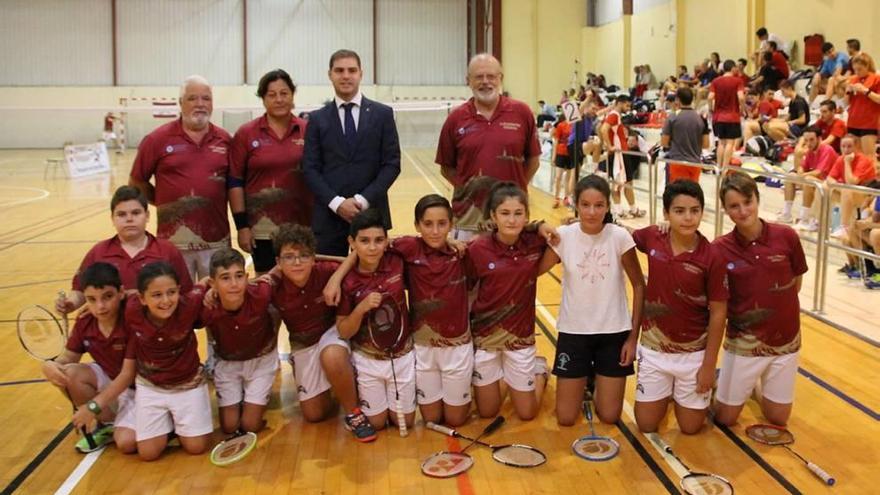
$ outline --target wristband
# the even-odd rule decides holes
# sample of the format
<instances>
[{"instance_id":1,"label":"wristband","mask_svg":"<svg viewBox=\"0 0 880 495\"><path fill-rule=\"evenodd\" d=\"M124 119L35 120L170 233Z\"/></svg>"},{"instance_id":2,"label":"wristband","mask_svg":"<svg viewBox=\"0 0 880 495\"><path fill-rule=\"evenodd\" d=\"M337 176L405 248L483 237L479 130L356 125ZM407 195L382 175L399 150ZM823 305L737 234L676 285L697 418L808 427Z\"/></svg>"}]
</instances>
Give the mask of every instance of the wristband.
<instances>
[{"instance_id":1,"label":"wristband","mask_svg":"<svg viewBox=\"0 0 880 495\"><path fill-rule=\"evenodd\" d=\"M239 230L250 227L248 221L248 217L246 212L238 212L232 214L234 223L237 230Z\"/></svg>"},{"instance_id":2,"label":"wristband","mask_svg":"<svg viewBox=\"0 0 880 495\"><path fill-rule=\"evenodd\" d=\"M96 401L92 400L89 400L86 404L88 410L97 416L101 413L102 409L101 408Z\"/></svg>"}]
</instances>

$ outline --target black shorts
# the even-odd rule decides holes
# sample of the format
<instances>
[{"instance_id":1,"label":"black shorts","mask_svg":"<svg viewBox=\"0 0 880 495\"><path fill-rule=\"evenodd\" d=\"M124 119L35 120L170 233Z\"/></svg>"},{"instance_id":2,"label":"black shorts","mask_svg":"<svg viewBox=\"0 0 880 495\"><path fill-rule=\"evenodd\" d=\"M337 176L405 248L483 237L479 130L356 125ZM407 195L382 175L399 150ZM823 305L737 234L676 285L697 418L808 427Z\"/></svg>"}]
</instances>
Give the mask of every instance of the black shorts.
<instances>
[{"instance_id":1,"label":"black shorts","mask_svg":"<svg viewBox=\"0 0 880 495\"><path fill-rule=\"evenodd\" d=\"M631 332L626 331L618 333L589 335L571 334L560 332L558 339L553 374L561 378L582 378L594 375L600 375L610 377L626 377L634 374L634 365L623 366L619 365L621 349Z\"/></svg>"},{"instance_id":2,"label":"black shorts","mask_svg":"<svg viewBox=\"0 0 880 495\"><path fill-rule=\"evenodd\" d=\"M796 124L789 124L789 131L794 137L798 137L802 136L804 129L799 126Z\"/></svg>"},{"instance_id":3,"label":"black shorts","mask_svg":"<svg viewBox=\"0 0 880 495\"><path fill-rule=\"evenodd\" d=\"M557 154L555 158L555 162L554 163L556 167L564 169L574 169L574 164L570 156L565 156Z\"/></svg>"},{"instance_id":4,"label":"black shorts","mask_svg":"<svg viewBox=\"0 0 880 495\"><path fill-rule=\"evenodd\" d=\"M626 183L630 183L637 179L639 175L642 156L628 155L623 155L624 169L626 173ZM598 165L597 169L608 174L609 179L614 179L614 167L608 165L608 160L601 160Z\"/></svg>"},{"instance_id":5,"label":"black shorts","mask_svg":"<svg viewBox=\"0 0 880 495\"><path fill-rule=\"evenodd\" d=\"M739 123L713 122L713 132L717 139L737 139L742 137L742 133L741 124Z\"/></svg>"},{"instance_id":6,"label":"black shorts","mask_svg":"<svg viewBox=\"0 0 880 495\"><path fill-rule=\"evenodd\" d=\"M258 239L254 241L255 245L252 255L255 271L259 273L269 272L276 264L276 257L274 251L272 240Z\"/></svg>"},{"instance_id":7,"label":"black shorts","mask_svg":"<svg viewBox=\"0 0 880 495\"><path fill-rule=\"evenodd\" d=\"M852 128L848 127L847 130L848 133L854 135L852 136L861 137L871 135L878 135L878 129L866 129Z\"/></svg>"}]
</instances>

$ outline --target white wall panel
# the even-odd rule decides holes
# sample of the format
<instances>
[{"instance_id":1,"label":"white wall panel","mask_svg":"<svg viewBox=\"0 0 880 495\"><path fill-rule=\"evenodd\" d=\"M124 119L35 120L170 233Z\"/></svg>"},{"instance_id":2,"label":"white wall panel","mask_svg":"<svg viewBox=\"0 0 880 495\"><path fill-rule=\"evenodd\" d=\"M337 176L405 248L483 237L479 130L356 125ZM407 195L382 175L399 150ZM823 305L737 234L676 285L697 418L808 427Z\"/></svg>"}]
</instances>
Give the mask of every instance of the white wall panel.
<instances>
[{"instance_id":1,"label":"white wall panel","mask_svg":"<svg viewBox=\"0 0 880 495\"><path fill-rule=\"evenodd\" d=\"M105 85L112 85L111 17L109 0L80 0L73 2L66 0L2 0L0 8L0 86Z\"/></svg>"},{"instance_id":2,"label":"white wall panel","mask_svg":"<svg viewBox=\"0 0 880 495\"><path fill-rule=\"evenodd\" d=\"M373 17L372 0L249 0L247 17L248 27L248 83L256 84L264 73L275 68L281 68L289 72L297 84L329 84L327 76L329 58L334 51L344 48L356 51L360 56L364 73L363 84L372 84L373 42L372 31Z\"/></svg>"},{"instance_id":3,"label":"white wall panel","mask_svg":"<svg viewBox=\"0 0 880 495\"><path fill-rule=\"evenodd\" d=\"M623 13L623 6L621 0L595 0L595 27L613 22L622 17Z\"/></svg>"},{"instance_id":4,"label":"white wall panel","mask_svg":"<svg viewBox=\"0 0 880 495\"><path fill-rule=\"evenodd\" d=\"M119 85L176 85L189 75L200 74L216 85L243 84L243 5L241 0L189 0L183 1L117 0L119 71Z\"/></svg>"},{"instance_id":5,"label":"white wall panel","mask_svg":"<svg viewBox=\"0 0 880 495\"><path fill-rule=\"evenodd\" d=\"M377 0L377 59L378 83L385 85L445 85L464 84L467 61L467 19L466 2L462 0Z\"/></svg>"}]
</instances>

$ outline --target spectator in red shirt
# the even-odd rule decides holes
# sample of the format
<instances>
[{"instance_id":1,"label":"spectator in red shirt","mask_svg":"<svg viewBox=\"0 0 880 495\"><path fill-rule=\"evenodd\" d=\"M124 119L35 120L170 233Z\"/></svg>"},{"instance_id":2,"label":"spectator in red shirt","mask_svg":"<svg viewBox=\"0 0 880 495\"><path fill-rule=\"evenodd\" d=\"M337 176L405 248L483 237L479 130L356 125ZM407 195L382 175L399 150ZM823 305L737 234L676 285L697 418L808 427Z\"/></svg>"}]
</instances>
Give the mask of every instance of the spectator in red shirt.
<instances>
[{"instance_id":1,"label":"spectator in red shirt","mask_svg":"<svg viewBox=\"0 0 880 495\"><path fill-rule=\"evenodd\" d=\"M794 152L794 160L795 168L793 175L802 178L813 178L820 182L826 178L838 156L832 147L819 141L819 129L812 126L805 130ZM792 210L797 188L803 190L802 204L796 228L805 230L814 231L818 228L817 221L812 216L811 209L815 194L815 187L808 185L802 185L789 182L785 182L785 201L783 211L777 221L783 223L789 223L793 221Z\"/></svg>"},{"instance_id":2,"label":"spectator in red shirt","mask_svg":"<svg viewBox=\"0 0 880 495\"><path fill-rule=\"evenodd\" d=\"M792 83L787 80L780 82L780 89L784 97L790 101L788 114L785 119L775 118L765 123L763 127L767 135L775 142L791 137L798 139L809 122L810 106L804 98L797 94Z\"/></svg>"},{"instance_id":3,"label":"spectator in red shirt","mask_svg":"<svg viewBox=\"0 0 880 495\"><path fill-rule=\"evenodd\" d=\"M848 120L847 124L848 132L856 138L856 143L862 151L872 162L876 162L876 147L878 131L880 124L880 74L877 74L873 59L867 53L862 53L852 58L851 63L854 74L850 79L846 90L848 105Z\"/></svg>"},{"instance_id":4,"label":"spectator in red shirt","mask_svg":"<svg viewBox=\"0 0 880 495\"><path fill-rule=\"evenodd\" d=\"M241 126L234 136L230 153L229 200L238 235L238 244L241 249L252 254L257 274L268 272L275 264L271 238L281 224L292 222L310 227L314 200L303 175L302 166L306 122L292 114L296 87L288 73L279 68L267 73L260 79L257 92L266 111L264 115Z\"/></svg>"},{"instance_id":5,"label":"spectator in red shirt","mask_svg":"<svg viewBox=\"0 0 880 495\"><path fill-rule=\"evenodd\" d=\"M819 137L820 143L830 145L838 154L840 151L840 140L847 134L847 128L845 123L840 119L836 117L837 105L833 100L825 100L820 104L819 113L819 119L815 121L812 125L816 127L820 133Z\"/></svg>"},{"instance_id":6,"label":"spectator in red shirt","mask_svg":"<svg viewBox=\"0 0 880 495\"><path fill-rule=\"evenodd\" d=\"M564 199L565 206L570 206L571 203L570 196L573 185L573 175L574 163L569 155L568 144L568 138L571 131L571 125L566 119L565 114L561 112L559 115L559 120L554 129L553 134L553 149L551 161L557 169L555 174L554 191L555 196L553 208L558 208ZM564 190L561 188L564 184Z\"/></svg>"},{"instance_id":7,"label":"spectator in red shirt","mask_svg":"<svg viewBox=\"0 0 880 495\"><path fill-rule=\"evenodd\" d=\"M775 99L775 89L767 88L761 92L761 99L756 106L751 118L744 123L743 128L743 142L746 142L754 136L759 135L763 135L763 124L770 120L778 116L778 110L783 106L781 101Z\"/></svg>"},{"instance_id":8,"label":"spectator in red shirt","mask_svg":"<svg viewBox=\"0 0 880 495\"><path fill-rule=\"evenodd\" d=\"M865 185L873 180L877 175L874 163L869 157L859 152L857 146L857 138L848 134L841 141L841 155L835 162L828 175L827 182L855 185ZM856 219L856 209L866 198L864 194L852 191L840 191L841 217L841 227L832 233L833 236L846 238L848 230Z\"/></svg>"},{"instance_id":9,"label":"spectator in red shirt","mask_svg":"<svg viewBox=\"0 0 880 495\"><path fill-rule=\"evenodd\" d=\"M742 137L741 114L744 103L744 87L741 79L734 74L735 64L732 60L726 60L723 65L724 74L710 82L709 106L712 111L713 131L718 139L717 160L720 166L728 165L733 154L736 141Z\"/></svg>"},{"instance_id":10,"label":"spectator in red shirt","mask_svg":"<svg viewBox=\"0 0 880 495\"><path fill-rule=\"evenodd\" d=\"M213 99L211 85L202 76L189 76L181 86L179 102L181 109L181 118L159 127L142 140L132 168L129 183L141 190L150 202L156 204L158 221L157 237L172 241L182 252L194 280L208 275L210 255L217 249L229 246L230 238L227 211L227 177L229 166L228 153L231 139L228 133L210 122L213 109Z\"/></svg>"},{"instance_id":11,"label":"spectator in red shirt","mask_svg":"<svg viewBox=\"0 0 880 495\"><path fill-rule=\"evenodd\" d=\"M787 58L781 50L779 50L775 41L768 41L768 45L772 58L772 64L779 72L782 76L783 79L787 79L790 75L790 69Z\"/></svg>"}]
</instances>

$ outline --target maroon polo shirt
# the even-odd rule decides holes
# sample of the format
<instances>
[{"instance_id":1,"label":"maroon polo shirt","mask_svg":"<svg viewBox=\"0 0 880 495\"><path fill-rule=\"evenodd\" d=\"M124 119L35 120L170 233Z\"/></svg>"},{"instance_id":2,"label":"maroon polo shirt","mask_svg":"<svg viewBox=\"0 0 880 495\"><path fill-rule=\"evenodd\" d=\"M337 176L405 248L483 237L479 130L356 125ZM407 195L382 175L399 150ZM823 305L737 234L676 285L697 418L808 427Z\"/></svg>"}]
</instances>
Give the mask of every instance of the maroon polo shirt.
<instances>
[{"instance_id":1,"label":"maroon polo shirt","mask_svg":"<svg viewBox=\"0 0 880 495\"><path fill-rule=\"evenodd\" d=\"M740 106L738 98L738 92L744 90L743 81L739 78L732 75L724 75L713 80L710 84L710 89L715 95L715 106L713 114L713 122L730 123L740 123Z\"/></svg>"},{"instance_id":2,"label":"maroon polo shirt","mask_svg":"<svg viewBox=\"0 0 880 495\"><path fill-rule=\"evenodd\" d=\"M306 121L293 116L285 135L279 139L270 128L266 114L241 126L233 138L230 155L230 176L245 181L244 192L249 221L256 239L270 239L270 235L283 223L294 223L310 226L313 203L312 194L304 179L301 162L303 155Z\"/></svg>"},{"instance_id":3,"label":"maroon polo shirt","mask_svg":"<svg viewBox=\"0 0 880 495\"><path fill-rule=\"evenodd\" d=\"M279 311L288 331L291 350L295 351L307 348L317 344L323 334L335 324L336 316L334 308L326 305L324 301L323 290L328 281L339 266L336 262L319 261L314 264L310 275L304 287L299 287L282 275L276 278L276 284L272 298L272 303Z\"/></svg>"},{"instance_id":4,"label":"maroon polo shirt","mask_svg":"<svg viewBox=\"0 0 880 495\"><path fill-rule=\"evenodd\" d=\"M490 351L522 349L535 344L534 330L537 269L546 247L546 240L535 232L522 232L516 244L509 246L497 240L495 233L482 235L470 243L465 261L468 278L479 285L476 298L471 307L471 327L476 348Z\"/></svg>"},{"instance_id":5,"label":"maroon polo shirt","mask_svg":"<svg viewBox=\"0 0 880 495\"><path fill-rule=\"evenodd\" d=\"M371 293L376 292L390 296L396 305L399 312L403 327L403 336L395 347L389 350L377 348L370 339L368 325L369 313L364 316L359 330L351 339L354 349L374 359L385 360L389 359L389 354L394 358L401 357L412 350L411 328L409 322L405 292L404 277L404 263L402 258L395 254L386 252L381 259L379 265L373 273L363 273L356 268L348 273L342 283L342 296L337 311L337 316L345 316L350 315L356 306ZM396 327L393 332L397 332Z\"/></svg>"},{"instance_id":6,"label":"maroon polo shirt","mask_svg":"<svg viewBox=\"0 0 880 495\"><path fill-rule=\"evenodd\" d=\"M125 322L129 335L129 343L125 357L129 359L136 359L138 375L159 388L176 388L195 382L200 368L197 340L193 329L201 326L199 319L202 308L203 291L196 289L189 293L180 295L178 306L172 316L161 328L157 328L146 316L146 309L136 297L128 298L125 310Z\"/></svg>"},{"instance_id":7,"label":"maroon polo shirt","mask_svg":"<svg viewBox=\"0 0 880 495\"><path fill-rule=\"evenodd\" d=\"M401 256L405 263L406 286L408 290L411 307L411 324L414 331L415 344L436 347L444 347L468 344L471 340L467 310L468 304L468 290L463 261L458 254L447 246L440 250L432 248L420 237L404 236L393 240L390 249Z\"/></svg>"},{"instance_id":8,"label":"maroon polo shirt","mask_svg":"<svg viewBox=\"0 0 880 495\"><path fill-rule=\"evenodd\" d=\"M683 353L700 351L706 348L709 319L709 301L726 301L729 297L724 264L717 260L707 239L698 233L699 240L696 248L691 252L683 252L677 255L673 254L669 233L662 233L655 225L633 231L633 238L638 249L647 255L649 271L642 325L641 344L652 350L669 353Z\"/></svg>"},{"instance_id":9,"label":"maroon polo shirt","mask_svg":"<svg viewBox=\"0 0 880 495\"><path fill-rule=\"evenodd\" d=\"M267 282L248 284L243 305L236 311L226 311L219 302L212 308L203 307L201 311L201 321L210 332L215 343L214 348L220 358L229 361L245 361L262 356L274 350L277 342L274 323L268 310L272 295L272 286Z\"/></svg>"},{"instance_id":10,"label":"maroon polo shirt","mask_svg":"<svg viewBox=\"0 0 880 495\"><path fill-rule=\"evenodd\" d=\"M729 283L728 322L724 348L732 353L745 356L770 356L794 353L800 348L799 298L795 278L808 271L804 253L798 235L791 227L763 221L763 229L759 238L753 241L747 241L735 230L716 239L712 244L712 248L726 269Z\"/></svg>"},{"instance_id":11,"label":"maroon polo shirt","mask_svg":"<svg viewBox=\"0 0 880 495\"><path fill-rule=\"evenodd\" d=\"M494 112L489 120L478 113L472 98L449 114L441 131L435 161L439 165L454 169L456 173L452 202L456 226L465 230L478 230L483 221L482 212L490 189L496 181L512 181L526 192L528 185L525 163L529 158L540 154L535 118L527 104L502 96Z\"/></svg>"},{"instance_id":12,"label":"maroon polo shirt","mask_svg":"<svg viewBox=\"0 0 880 495\"><path fill-rule=\"evenodd\" d=\"M90 313L82 313L77 319L71 332L66 345L67 350L79 354L89 353L94 361L101 367L111 380L116 378L120 372L126 355L128 336L122 317L123 308L120 306L120 313L114 327L109 336L105 336L101 331L97 319Z\"/></svg>"},{"instance_id":13,"label":"maroon polo shirt","mask_svg":"<svg viewBox=\"0 0 880 495\"><path fill-rule=\"evenodd\" d=\"M93 246L83 259L79 268L72 281L72 290L83 291L79 278L86 268L97 262L105 262L113 265L119 272L124 290L137 290L137 275L145 265L163 260L171 265L178 276L181 289L184 294L192 289L193 284L187 268L179 250L167 240L157 238L150 233L146 233L148 240L147 246L133 257L129 256L122 247L121 242L117 236L100 242Z\"/></svg>"},{"instance_id":14,"label":"maroon polo shirt","mask_svg":"<svg viewBox=\"0 0 880 495\"><path fill-rule=\"evenodd\" d=\"M146 182L155 176L155 202L157 209L158 237L170 240L178 249L193 250L223 247L228 245L230 236L227 215L227 176L229 168L229 151L231 138L225 130L210 124L208 132L200 143L196 143L184 132L181 121L178 119L161 126L145 137L141 143L131 171L131 178Z\"/></svg>"}]
</instances>

